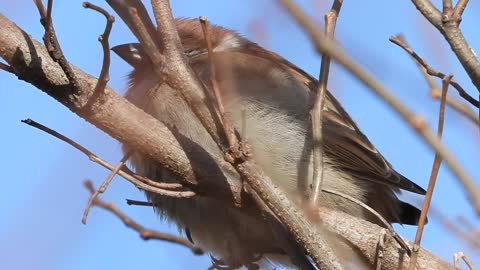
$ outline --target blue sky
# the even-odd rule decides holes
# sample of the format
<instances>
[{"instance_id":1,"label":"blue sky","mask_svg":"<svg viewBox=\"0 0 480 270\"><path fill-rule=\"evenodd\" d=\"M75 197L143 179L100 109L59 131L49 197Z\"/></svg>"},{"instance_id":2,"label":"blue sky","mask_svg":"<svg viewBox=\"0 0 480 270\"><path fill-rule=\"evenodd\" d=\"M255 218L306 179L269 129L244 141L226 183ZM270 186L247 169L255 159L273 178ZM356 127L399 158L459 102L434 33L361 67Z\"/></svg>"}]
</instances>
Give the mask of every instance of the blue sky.
<instances>
[{"instance_id":1,"label":"blue sky","mask_svg":"<svg viewBox=\"0 0 480 270\"><path fill-rule=\"evenodd\" d=\"M0 99L4 101L0 115L2 130L0 140L3 191L0 197L0 269L134 269L153 266L158 269L206 269L209 264L208 256L194 256L190 251L172 244L152 241L146 243L109 213L95 208L91 212L87 226L80 224L81 217L88 195L81 183L88 177L98 186L109 172L92 163L82 154L57 139L20 123L21 119L32 118L72 138L111 163L115 163L121 158L120 144L43 93L12 75L0 71ZM453 73L456 79L475 97L477 92L441 36L421 16L409 1L348 1L344 3L337 27L337 37L343 47L355 60L366 68L412 110L425 117L432 126L437 124L438 102L429 99L427 85L416 66L403 51L389 42L387 37L400 33L404 34L412 47L434 67L445 73ZM197 17L204 14L212 22L238 31L245 36L278 53L316 77L318 73L320 58L313 50L305 35L272 0L221 0L189 1L171 0L175 17ZM398 116L340 67L334 64L331 70L330 87L369 138L398 171L426 188L434 155ZM102 51L96 37L103 31L104 17L81 7L82 1L54 1L53 19L59 39L67 59L90 74L100 74ZM480 130L451 110L447 108L444 141L480 186L479 156L480 148ZM480 223L466 200L463 190L447 168L442 166L433 200L433 206L454 221L459 216L465 217L478 227ZM102 198L115 204L133 218L148 227L177 234L176 229L158 218L150 208L128 207L125 203L126 198L143 200L143 194L118 176ZM471 249L444 229L436 219L432 218L424 233L423 246L450 262L454 252L463 251L479 266L480 253ZM30 0L0 0L0 11L39 41L43 34L36 9ZM465 12L461 26L472 49L480 48L477 32L479 4L472 0ZM116 56L112 55L110 86L122 93L126 85L126 76L130 68ZM298 1L322 25L324 13L331 4L326 1ZM112 45L135 41L122 22L117 18L110 41ZM414 237L415 227L398 227L400 234L410 239ZM421 198L406 193L405 198L413 200ZM101 0L92 2L107 7ZM450 95L457 97L455 90L450 90Z\"/></svg>"}]
</instances>

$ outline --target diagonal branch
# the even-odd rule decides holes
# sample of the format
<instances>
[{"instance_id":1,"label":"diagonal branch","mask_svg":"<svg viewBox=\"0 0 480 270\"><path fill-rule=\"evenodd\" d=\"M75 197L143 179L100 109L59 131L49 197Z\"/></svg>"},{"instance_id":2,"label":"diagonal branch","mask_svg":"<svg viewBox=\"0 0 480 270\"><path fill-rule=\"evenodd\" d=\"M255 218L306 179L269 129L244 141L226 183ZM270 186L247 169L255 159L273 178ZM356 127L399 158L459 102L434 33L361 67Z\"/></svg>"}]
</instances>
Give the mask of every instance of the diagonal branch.
<instances>
[{"instance_id":1,"label":"diagonal branch","mask_svg":"<svg viewBox=\"0 0 480 270\"><path fill-rule=\"evenodd\" d=\"M53 0L49 0L47 6L46 10L41 0L34 0L41 17L41 22L45 29L45 33L43 39L48 52L51 58L60 65L62 69L65 73L69 82L74 89L78 89L79 85L76 77L74 72L72 68L66 59L57 38L52 21L51 13L52 13Z\"/></svg>"},{"instance_id":2,"label":"diagonal branch","mask_svg":"<svg viewBox=\"0 0 480 270\"><path fill-rule=\"evenodd\" d=\"M431 67L426 67L426 62L415 52L409 47L403 35L398 35L395 37L391 37L390 40L404 49L409 53L419 68L423 75L430 89L430 96L434 99L441 99L442 91L438 89L437 85L431 76L436 76L432 73L438 74L440 78L445 74L432 70ZM470 108L470 107L457 101L448 95L446 98L446 104L478 125L480 125L480 118ZM464 89L458 84L452 83L453 79L449 83L459 91L461 91L458 89ZM472 98L473 102L478 102ZM427 70L431 70L430 74ZM460 95L462 94L459 92ZM418 60L421 59L421 61Z\"/></svg>"},{"instance_id":3,"label":"diagonal branch","mask_svg":"<svg viewBox=\"0 0 480 270\"><path fill-rule=\"evenodd\" d=\"M145 228L126 215L117 208L111 203L107 203L103 201L98 198L95 198L92 203L92 205L102 208L112 213L116 216L128 227L138 232L140 236L143 240L158 240L165 241L178 244L190 249L194 254L198 255L202 255L203 251L199 248L186 239L172 235L167 234ZM85 181L84 186L90 193L93 197L95 190L91 181Z\"/></svg>"},{"instance_id":4,"label":"diagonal branch","mask_svg":"<svg viewBox=\"0 0 480 270\"><path fill-rule=\"evenodd\" d=\"M429 181L427 191L422 207L421 214L419 219L418 226L413 247L413 252L409 266L409 270L413 270L415 267L421 240L425 224L427 219L427 215L431 202L437 178L440 167L442 161L438 154L435 154L434 161L432 167ZM445 107L448 87L453 76L451 74L442 80L442 94L440 106L438 123L437 134L438 138L441 139L443 134L444 122Z\"/></svg>"},{"instance_id":5,"label":"diagonal branch","mask_svg":"<svg viewBox=\"0 0 480 270\"><path fill-rule=\"evenodd\" d=\"M109 185L113 179L118 173L124 165L127 160L130 156L130 154L127 154L117 163L109 175L104 181L98 190L95 190L88 201L83 214L82 219L82 223L86 225L87 218L91 207L94 203L97 198L100 194L100 193L104 193Z\"/></svg>"},{"instance_id":6,"label":"diagonal branch","mask_svg":"<svg viewBox=\"0 0 480 270\"><path fill-rule=\"evenodd\" d=\"M318 92L316 96L314 105L310 112L312 129L313 149L313 171L312 192L309 200L313 207L319 204L322 189L324 172L323 143L322 128L323 109L325 104L330 63L330 55L323 55L321 63ZM339 15L343 0L335 0L330 11L325 16L325 29L326 37L333 41L334 38L334 33L337 19Z\"/></svg>"},{"instance_id":7,"label":"diagonal branch","mask_svg":"<svg viewBox=\"0 0 480 270\"><path fill-rule=\"evenodd\" d=\"M128 170L122 165L117 167L122 169L117 169L113 166L100 158L84 147L67 137L45 126L30 119L22 120L22 122L45 132L67 143L87 156L92 161L113 172L117 173L121 176L129 181L137 187L143 190L153 192L165 196L186 198L194 196L196 194L191 191L176 191L183 186L178 184L162 183L157 182L135 174ZM111 177L108 177L106 182L110 181ZM115 174L111 174L112 178ZM104 188L105 184L101 186Z\"/></svg>"},{"instance_id":8,"label":"diagonal branch","mask_svg":"<svg viewBox=\"0 0 480 270\"><path fill-rule=\"evenodd\" d=\"M83 5L85 7L96 11L100 13L105 16L107 22L105 28L104 33L98 37L98 39L102 46L103 52L103 61L101 70L97 85L96 84L94 92L97 93L104 90L109 80L110 56L110 51L109 38L115 18L108 13L107 11L100 7L95 5L88 2L84 2Z\"/></svg>"},{"instance_id":9,"label":"diagonal branch","mask_svg":"<svg viewBox=\"0 0 480 270\"><path fill-rule=\"evenodd\" d=\"M480 63L472 48L468 44L462 32L458 27L461 20L461 16L468 1L460 0L454 10L452 8L450 13L447 13L445 9L442 14L429 0L410 0L420 12L444 37L460 62L478 91L480 92Z\"/></svg>"},{"instance_id":10,"label":"diagonal branch","mask_svg":"<svg viewBox=\"0 0 480 270\"><path fill-rule=\"evenodd\" d=\"M418 64L422 66L429 75L437 77L443 80L448 76L445 74L435 70L428 65L422 57L418 55L415 51L408 46L408 44L399 37L392 37L388 38L391 42L397 45L406 51L411 57L415 59ZM450 83L458 92L458 94L475 107L480 108L480 102L468 94L459 83L452 79Z\"/></svg>"}]
</instances>

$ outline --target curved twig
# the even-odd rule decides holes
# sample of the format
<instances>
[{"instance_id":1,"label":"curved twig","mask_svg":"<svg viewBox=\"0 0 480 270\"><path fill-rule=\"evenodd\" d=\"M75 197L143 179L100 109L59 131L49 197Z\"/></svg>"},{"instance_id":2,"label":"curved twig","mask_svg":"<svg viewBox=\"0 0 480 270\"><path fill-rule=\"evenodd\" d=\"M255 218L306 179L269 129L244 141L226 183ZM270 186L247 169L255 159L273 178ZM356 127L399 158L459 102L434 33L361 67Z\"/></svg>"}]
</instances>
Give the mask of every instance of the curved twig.
<instances>
[{"instance_id":1,"label":"curved twig","mask_svg":"<svg viewBox=\"0 0 480 270\"><path fill-rule=\"evenodd\" d=\"M104 9L88 2L84 2L83 5L84 8L88 8L96 11L100 13L105 16L107 22L105 27L104 34L100 35L98 39L102 46L103 52L103 61L101 70L100 75L98 79L97 85L95 87L94 93L99 93L105 89L106 85L110 79L109 75L110 59L110 52L109 37L115 18L111 15Z\"/></svg>"},{"instance_id":2,"label":"curved twig","mask_svg":"<svg viewBox=\"0 0 480 270\"><path fill-rule=\"evenodd\" d=\"M391 42L397 45L406 51L409 55L415 59L418 64L422 66L429 75L437 77L441 79L444 79L448 76L443 73L437 71L430 67L414 50L409 47L407 43L400 38L391 36L389 39ZM475 107L479 108L480 102L467 93L459 83L452 79L450 83L457 91L459 95Z\"/></svg>"},{"instance_id":3,"label":"curved twig","mask_svg":"<svg viewBox=\"0 0 480 270\"><path fill-rule=\"evenodd\" d=\"M107 203L103 201L96 197L93 201L93 205L104 209L112 213L116 216L128 227L138 232L140 236L143 240L159 240L179 244L185 247L190 249L194 254L198 255L202 255L203 251L188 240L180 237L163 233L153 230L147 229L134 221L134 220L127 216L117 208L111 203ZM92 182L87 180L84 185L89 192L92 196L95 192Z\"/></svg>"}]
</instances>

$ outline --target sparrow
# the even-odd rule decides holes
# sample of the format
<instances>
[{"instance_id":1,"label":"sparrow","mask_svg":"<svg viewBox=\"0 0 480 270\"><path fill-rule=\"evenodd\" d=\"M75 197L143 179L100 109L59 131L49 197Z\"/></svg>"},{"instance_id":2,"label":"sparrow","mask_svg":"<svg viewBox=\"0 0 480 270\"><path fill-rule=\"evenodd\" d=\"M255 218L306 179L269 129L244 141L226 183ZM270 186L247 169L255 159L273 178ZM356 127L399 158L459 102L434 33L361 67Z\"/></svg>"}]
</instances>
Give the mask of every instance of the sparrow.
<instances>
[{"instance_id":1,"label":"sparrow","mask_svg":"<svg viewBox=\"0 0 480 270\"><path fill-rule=\"evenodd\" d=\"M312 150L314 143L311 138L309 111L317 91L318 81L295 65L278 55L261 47L233 31L209 24L209 33L212 44L218 82L227 116L251 147L255 161L276 185L298 202L305 198L312 183ZM390 223L416 225L421 214L417 208L398 199L397 195L402 190L425 195L425 190L397 172L373 145L333 95L328 91L322 119L323 133L324 168L323 187L349 196L361 201L372 208ZM164 197L146 191L146 195L160 215L176 224L196 245L213 254L232 267L245 265L259 254L280 254L284 253L275 235L260 214L252 214L212 198L201 196L190 198L178 198ZM129 86L125 96L129 101L200 146L211 155L224 157L221 151L179 93L164 84L154 70L153 65L139 43L130 43L113 47L113 51L134 68L129 75ZM176 19L176 26L187 58L193 70L202 83L210 90L210 69L206 43L199 20ZM176 182L175 176L160 164L146 156L124 145L124 152L133 151L130 162L136 173L157 181L166 182ZM342 197L324 192L321 196L321 206L338 210L385 227L376 217L359 205Z\"/></svg>"}]
</instances>

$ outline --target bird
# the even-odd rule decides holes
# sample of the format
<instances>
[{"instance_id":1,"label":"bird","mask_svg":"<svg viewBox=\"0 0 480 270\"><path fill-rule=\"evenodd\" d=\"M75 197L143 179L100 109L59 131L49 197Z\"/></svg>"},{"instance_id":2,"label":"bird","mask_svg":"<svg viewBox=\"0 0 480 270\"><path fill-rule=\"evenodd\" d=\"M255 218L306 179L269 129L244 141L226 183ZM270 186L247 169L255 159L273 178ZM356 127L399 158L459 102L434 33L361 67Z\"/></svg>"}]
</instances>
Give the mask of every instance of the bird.
<instances>
[{"instance_id":1,"label":"bird","mask_svg":"<svg viewBox=\"0 0 480 270\"><path fill-rule=\"evenodd\" d=\"M256 163L271 180L295 201L301 201L312 185L312 150L314 143L310 135L310 110L318 88L318 80L284 58L243 37L236 32L213 24L209 24L209 37L212 44L216 76L227 116L235 128L241 132L250 146ZM420 215L420 210L396 197L403 190L424 195L425 190L396 171L374 146L334 96L328 90L322 120L322 131L324 158L323 187L352 197L371 207L388 222L416 226ZM252 214L209 197L177 198L165 197L146 191L146 196L161 216L174 223L197 245L233 268L248 264L259 254L280 254L285 253L272 230L259 214ZM223 157L222 152L178 92L162 83L162 79L155 73L153 65L140 43L126 43L111 48L117 55L133 67L133 71L129 74L129 84L125 97L135 105L198 145L212 156ZM209 57L205 38L199 20L180 18L175 21L185 56L196 75L206 88L211 89ZM124 153L131 152L130 163L137 173L156 181L169 182L178 182L173 173L152 159L124 145ZM343 212L385 227L378 218L356 203L336 195L323 192L320 197L322 206Z\"/></svg>"}]
</instances>

